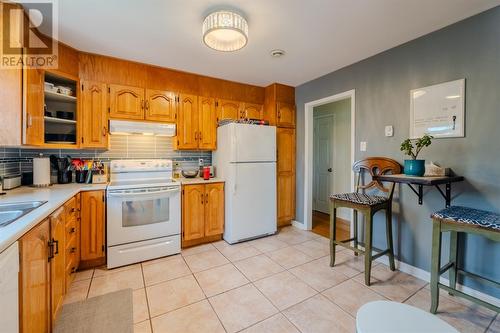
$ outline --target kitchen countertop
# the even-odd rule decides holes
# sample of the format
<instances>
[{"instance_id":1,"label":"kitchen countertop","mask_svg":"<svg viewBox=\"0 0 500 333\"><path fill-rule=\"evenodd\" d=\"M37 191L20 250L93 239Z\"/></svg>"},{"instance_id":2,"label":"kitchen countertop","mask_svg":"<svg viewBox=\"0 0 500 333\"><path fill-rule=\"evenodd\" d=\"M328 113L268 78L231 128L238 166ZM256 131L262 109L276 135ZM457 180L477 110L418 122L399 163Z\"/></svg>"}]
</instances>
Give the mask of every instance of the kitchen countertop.
<instances>
[{"instance_id":1,"label":"kitchen countertop","mask_svg":"<svg viewBox=\"0 0 500 333\"><path fill-rule=\"evenodd\" d=\"M181 185L199 184L216 183L225 182L224 179L215 177L208 180L205 180L201 177L197 177L193 178L183 178L175 179L181 183Z\"/></svg>"},{"instance_id":2,"label":"kitchen countertop","mask_svg":"<svg viewBox=\"0 0 500 333\"><path fill-rule=\"evenodd\" d=\"M18 219L5 227L0 227L0 252L2 252L32 228L42 221L63 204L72 197L82 191L102 190L106 189L107 184L74 184L54 185L44 188L36 188L24 186L11 190L5 192L8 194L0 196L0 204L16 202L39 201L48 201L46 203Z\"/></svg>"}]
</instances>

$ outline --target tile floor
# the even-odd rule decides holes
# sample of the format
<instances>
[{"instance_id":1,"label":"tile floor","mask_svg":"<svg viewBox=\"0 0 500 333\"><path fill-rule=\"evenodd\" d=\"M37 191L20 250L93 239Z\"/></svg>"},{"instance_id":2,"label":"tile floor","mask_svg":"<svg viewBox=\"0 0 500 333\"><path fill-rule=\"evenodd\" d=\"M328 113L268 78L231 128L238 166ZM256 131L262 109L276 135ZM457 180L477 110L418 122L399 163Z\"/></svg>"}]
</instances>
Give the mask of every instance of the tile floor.
<instances>
[{"instance_id":1,"label":"tile floor","mask_svg":"<svg viewBox=\"0 0 500 333\"><path fill-rule=\"evenodd\" d=\"M355 332L355 315L360 306L367 302L387 299L406 303L427 310L430 304L430 292L425 282L401 272L392 272L383 264L375 264L372 274L373 285L367 288L364 284L362 257L354 257L351 251L341 250L337 253L337 264L333 269L329 267L328 240L318 235L287 226L274 236L231 246L223 241L184 250L178 255L154 260L108 271L104 268L79 272L64 302L68 303L126 288L133 288L134 314L134 332L260 332ZM493 312L443 293L438 315L462 332L477 332L500 333L500 317Z\"/></svg>"}]
</instances>

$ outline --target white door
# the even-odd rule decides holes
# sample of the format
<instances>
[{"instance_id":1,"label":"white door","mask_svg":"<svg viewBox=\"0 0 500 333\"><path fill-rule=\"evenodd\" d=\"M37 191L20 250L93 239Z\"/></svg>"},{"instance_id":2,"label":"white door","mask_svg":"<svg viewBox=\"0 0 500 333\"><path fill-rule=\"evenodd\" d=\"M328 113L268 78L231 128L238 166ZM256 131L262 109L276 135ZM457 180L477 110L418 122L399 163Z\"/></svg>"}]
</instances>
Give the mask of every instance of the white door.
<instances>
[{"instance_id":1,"label":"white door","mask_svg":"<svg viewBox=\"0 0 500 333\"><path fill-rule=\"evenodd\" d=\"M313 199L313 209L320 212L329 213L329 197L333 188L334 177L333 176L333 152L334 146L333 142L334 134L334 114L330 115L324 116L314 118L314 176Z\"/></svg>"}]
</instances>

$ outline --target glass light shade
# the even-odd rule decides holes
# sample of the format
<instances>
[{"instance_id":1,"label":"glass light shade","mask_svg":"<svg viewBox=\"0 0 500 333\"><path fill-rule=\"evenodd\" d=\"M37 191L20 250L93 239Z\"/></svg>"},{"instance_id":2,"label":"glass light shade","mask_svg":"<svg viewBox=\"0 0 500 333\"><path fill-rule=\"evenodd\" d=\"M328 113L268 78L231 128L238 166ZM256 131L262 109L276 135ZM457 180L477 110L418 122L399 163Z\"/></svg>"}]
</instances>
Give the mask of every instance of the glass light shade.
<instances>
[{"instance_id":1,"label":"glass light shade","mask_svg":"<svg viewBox=\"0 0 500 333\"><path fill-rule=\"evenodd\" d=\"M206 45L211 48L220 51L229 52L238 50L242 48L247 44L248 38L248 25L246 20L241 15L228 11L217 11L208 15L203 22L203 40Z\"/></svg>"}]
</instances>

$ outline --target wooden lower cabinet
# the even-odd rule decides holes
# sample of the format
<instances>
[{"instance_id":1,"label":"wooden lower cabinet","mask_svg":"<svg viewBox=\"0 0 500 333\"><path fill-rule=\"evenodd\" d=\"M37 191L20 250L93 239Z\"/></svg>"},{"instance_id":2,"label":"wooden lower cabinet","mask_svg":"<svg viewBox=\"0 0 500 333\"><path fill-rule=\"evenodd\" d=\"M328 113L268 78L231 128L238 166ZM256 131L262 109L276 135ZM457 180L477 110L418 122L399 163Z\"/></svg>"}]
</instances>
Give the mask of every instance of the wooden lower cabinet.
<instances>
[{"instance_id":1,"label":"wooden lower cabinet","mask_svg":"<svg viewBox=\"0 0 500 333\"><path fill-rule=\"evenodd\" d=\"M81 260L84 267L88 267L88 263L92 266L103 264L105 260L105 202L104 198L105 194L103 190L99 190L97 191L87 191L81 193L81 233L80 237L81 245Z\"/></svg>"},{"instance_id":2,"label":"wooden lower cabinet","mask_svg":"<svg viewBox=\"0 0 500 333\"><path fill-rule=\"evenodd\" d=\"M224 183L211 183L207 184L182 185L182 238L183 246L188 246L201 243L205 241L210 241L222 234L224 229Z\"/></svg>"},{"instance_id":3,"label":"wooden lower cabinet","mask_svg":"<svg viewBox=\"0 0 500 333\"><path fill-rule=\"evenodd\" d=\"M19 240L20 252L20 277L19 281L20 295L20 331L26 333L45 333L50 331L51 320L50 299L50 264L48 260L49 254L50 226L50 220L46 219L28 232Z\"/></svg>"},{"instance_id":4,"label":"wooden lower cabinet","mask_svg":"<svg viewBox=\"0 0 500 333\"><path fill-rule=\"evenodd\" d=\"M51 253L49 254L50 261L51 283L51 319L53 324L62 307L64 294L65 295L66 290L65 273L65 212L64 207L61 207L50 216L50 223L51 237L50 241L51 245L49 249Z\"/></svg>"}]
</instances>

